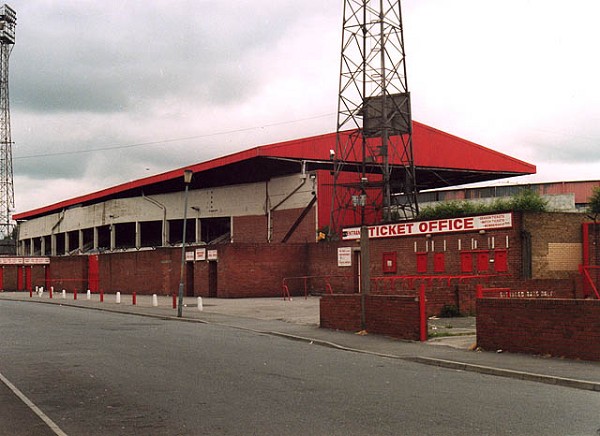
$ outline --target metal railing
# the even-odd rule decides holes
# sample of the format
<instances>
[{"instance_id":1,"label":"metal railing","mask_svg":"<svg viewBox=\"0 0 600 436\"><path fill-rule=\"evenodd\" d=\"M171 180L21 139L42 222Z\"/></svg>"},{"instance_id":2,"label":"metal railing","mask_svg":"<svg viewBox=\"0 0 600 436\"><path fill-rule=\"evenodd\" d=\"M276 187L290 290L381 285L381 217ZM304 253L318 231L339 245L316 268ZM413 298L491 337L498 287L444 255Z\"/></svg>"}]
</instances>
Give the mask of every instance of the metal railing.
<instances>
[{"instance_id":1,"label":"metal railing","mask_svg":"<svg viewBox=\"0 0 600 436\"><path fill-rule=\"evenodd\" d=\"M402 287L408 290L414 290L416 283L425 284L430 288L435 282L443 283L447 286L451 285L453 281L459 284L475 280L485 281L494 278L503 277L508 276L503 274L479 274L475 275L405 275L389 276L375 277L371 279L373 286L372 291L375 292L383 291L387 288L390 292L395 292L397 283L400 282Z\"/></svg>"},{"instance_id":2,"label":"metal railing","mask_svg":"<svg viewBox=\"0 0 600 436\"><path fill-rule=\"evenodd\" d=\"M283 299L286 300L291 299L291 295L288 284L291 281L301 281L304 291L304 298L307 299L309 292L309 284L313 284L320 281L322 282L323 290L329 294L333 294L333 289L331 283L331 279L350 279L354 280L354 276L343 275L338 276L307 276L287 277L283 278L282 285L282 291ZM310 290L313 290L312 286Z\"/></svg>"},{"instance_id":3,"label":"metal railing","mask_svg":"<svg viewBox=\"0 0 600 436\"><path fill-rule=\"evenodd\" d=\"M584 281L584 291L587 298L587 290L590 289L593 291L597 299L600 299L600 293L597 286L598 278L600 275L600 265L580 265L580 273L582 274ZM590 271L593 271L596 278L595 281Z\"/></svg>"}]
</instances>

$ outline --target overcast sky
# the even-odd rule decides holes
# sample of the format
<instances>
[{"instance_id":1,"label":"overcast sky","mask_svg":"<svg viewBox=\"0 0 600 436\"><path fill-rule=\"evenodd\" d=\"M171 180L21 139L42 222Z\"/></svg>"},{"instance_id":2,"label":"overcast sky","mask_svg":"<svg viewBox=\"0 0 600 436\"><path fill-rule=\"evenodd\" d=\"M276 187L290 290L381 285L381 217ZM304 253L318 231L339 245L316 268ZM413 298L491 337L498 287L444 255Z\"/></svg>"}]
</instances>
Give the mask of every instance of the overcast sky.
<instances>
[{"instance_id":1,"label":"overcast sky","mask_svg":"<svg viewBox=\"0 0 600 436\"><path fill-rule=\"evenodd\" d=\"M8 3L17 13L16 44L10 57L10 90L16 211L22 212L110 186L264 144L335 131L343 0L12 0ZM521 182L600 179L600 61L598 56L600 4L599 0L403 0L408 85L412 95L413 119L536 165L539 175L513 179Z\"/></svg>"}]
</instances>

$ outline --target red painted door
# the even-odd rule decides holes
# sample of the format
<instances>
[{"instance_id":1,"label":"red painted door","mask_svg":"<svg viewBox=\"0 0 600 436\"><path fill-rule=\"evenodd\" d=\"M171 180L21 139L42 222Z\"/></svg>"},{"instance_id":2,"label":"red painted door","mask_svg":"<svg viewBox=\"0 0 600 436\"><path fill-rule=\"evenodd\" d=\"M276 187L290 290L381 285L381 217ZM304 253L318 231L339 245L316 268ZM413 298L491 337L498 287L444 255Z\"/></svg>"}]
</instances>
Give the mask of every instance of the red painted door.
<instances>
[{"instance_id":1,"label":"red painted door","mask_svg":"<svg viewBox=\"0 0 600 436\"><path fill-rule=\"evenodd\" d=\"M426 273L427 271L427 267L428 253L417 253L417 273Z\"/></svg>"},{"instance_id":2,"label":"red painted door","mask_svg":"<svg viewBox=\"0 0 600 436\"><path fill-rule=\"evenodd\" d=\"M477 259L478 271L481 272L485 272L489 270L489 253L487 252L479 252L477 255Z\"/></svg>"},{"instance_id":3,"label":"red painted door","mask_svg":"<svg viewBox=\"0 0 600 436\"><path fill-rule=\"evenodd\" d=\"M473 270L473 260L472 253L470 252L461 252L460 256L461 262L461 272L465 273L468 272L472 272Z\"/></svg>"},{"instance_id":4,"label":"red painted door","mask_svg":"<svg viewBox=\"0 0 600 436\"><path fill-rule=\"evenodd\" d=\"M98 292L99 288L99 255L89 255L88 258L88 289L92 292Z\"/></svg>"},{"instance_id":5,"label":"red painted door","mask_svg":"<svg viewBox=\"0 0 600 436\"><path fill-rule=\"evenodd\" d=\"M507 251L505 250L499 250L495 252L494 260L495 270L497 272L507 272L508 270L507 257Z\"/></svg>"},{"instance_id":6,"label":"red painted door","mask_svg":"<svg viewBox=\"0 0 600 436\"><path fill-rule=\"evenodd\" d=\"M434 272L438 273L445 272L445 258L444 253L435 253L434 258Z\"/></svg>"}]
</instances>

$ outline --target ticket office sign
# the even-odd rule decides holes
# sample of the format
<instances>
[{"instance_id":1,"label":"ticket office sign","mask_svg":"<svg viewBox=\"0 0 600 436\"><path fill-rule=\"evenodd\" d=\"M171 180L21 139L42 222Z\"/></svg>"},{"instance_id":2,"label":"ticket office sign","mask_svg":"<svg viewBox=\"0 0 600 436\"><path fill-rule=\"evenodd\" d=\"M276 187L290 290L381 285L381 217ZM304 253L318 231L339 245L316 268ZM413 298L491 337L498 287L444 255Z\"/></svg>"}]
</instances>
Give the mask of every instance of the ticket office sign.
<instances>
[{"instance_id":1,"label":"ticket office sign","mask_svg":"<svg viewBox=\"0 0 600 436\"><path fill-rule=\"evenodd\" d=\"M512 228L512 213L497 214L467 217L454 218L404 223L395 223L373 226L368 226L368 234L370 239L377 238L382 238L436 234L471 231L490 230L508 228ZM342 236L342 240L353 240L360 239L360 227L349 228L343 229Z\"/></svg>"}]
</instances>

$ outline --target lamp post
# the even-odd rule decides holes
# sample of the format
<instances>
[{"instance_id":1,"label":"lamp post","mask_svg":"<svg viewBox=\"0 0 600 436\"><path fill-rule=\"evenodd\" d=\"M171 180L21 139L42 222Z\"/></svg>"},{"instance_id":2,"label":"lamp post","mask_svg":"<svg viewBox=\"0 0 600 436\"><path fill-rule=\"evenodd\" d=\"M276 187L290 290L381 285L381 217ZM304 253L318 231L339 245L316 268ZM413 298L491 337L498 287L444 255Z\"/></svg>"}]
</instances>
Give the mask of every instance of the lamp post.
<instances>
[{"instance_id":1,"label":"lamp post","mask_svg":"<svg viewBox=\"0 0 600 436\"><path fill-rule=\"evenodd\" d=\"M178 292L178 308L177 317L182 317L184 283L185 261L186 230L187 218L188 193L189 185L192 179L193 171L187 168L184 172L184 182L185 186L184 197L183 222L182 247L181 254L181 261L180 280Z\"/></svg>"}]
</instances>

